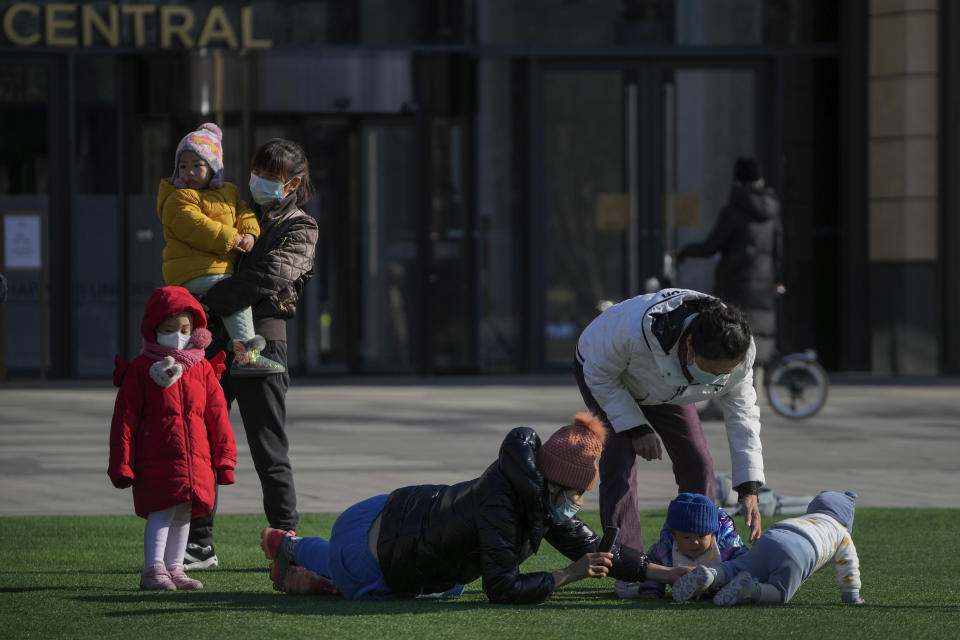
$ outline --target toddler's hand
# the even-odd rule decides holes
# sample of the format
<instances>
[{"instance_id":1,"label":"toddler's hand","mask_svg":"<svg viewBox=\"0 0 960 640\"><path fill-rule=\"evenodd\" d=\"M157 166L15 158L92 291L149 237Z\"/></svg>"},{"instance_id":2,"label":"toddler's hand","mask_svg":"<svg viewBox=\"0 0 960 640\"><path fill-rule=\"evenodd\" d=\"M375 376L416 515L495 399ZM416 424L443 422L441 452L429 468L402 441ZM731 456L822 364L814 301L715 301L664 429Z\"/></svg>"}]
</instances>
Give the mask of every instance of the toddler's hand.
<instances>
[{"instance_id":1,"label":"toddler's hand","mask_svg":"<svg viewBox=\"0 0 960 640\"><path fill-rule=\"evenodd\" d=\"M240 252L246 253L253 247L255 240L254 236L251 234L245 233L239 235L235 243L235 249Z\"/></svg>"}]
</instances>

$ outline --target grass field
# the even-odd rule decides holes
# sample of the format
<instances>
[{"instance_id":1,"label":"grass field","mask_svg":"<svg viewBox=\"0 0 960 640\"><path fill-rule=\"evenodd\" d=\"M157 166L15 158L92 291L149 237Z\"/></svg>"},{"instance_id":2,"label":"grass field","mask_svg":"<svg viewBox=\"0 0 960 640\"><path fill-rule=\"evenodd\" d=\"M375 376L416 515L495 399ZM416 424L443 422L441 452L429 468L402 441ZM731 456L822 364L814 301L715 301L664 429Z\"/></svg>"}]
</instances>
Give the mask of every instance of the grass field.
<instances>
[{"instance_id":1,"label":"grass field","mask_svg":"<svg viewBox=\"0 0 960 640\"><path fill-rule=\"evenodd\" d=\"M191 573L207 585L201 592L142 592L137 589L142 560L143 520L132 516L78 517L0 517L0 637L9 638L299 638L625 638L645 640L651 638L955 638L960 636L960 555L956 546L960 510L930 509L857 509L854 534L860 558L866 607L842 606L831 565L810 578L788 605L718 608L709 602L621 601L613 595L612 580L584 580L562 588L544 604L526 607L489 605L477 581L469 585L463 598L351 603L335 597L293 597L273 592L257 536L264 523L262 516L219 516L216 545L221 568ZM545 543L543 551L523 564L524 571L554 570L567 562ZM306 535L328 535L334 517L327 515L304 515L299 530ZM651 539L663 523L664 511L643 512L645 530ZM596 512L584 516L596 526Z\"/></svg>"}]
</instances>

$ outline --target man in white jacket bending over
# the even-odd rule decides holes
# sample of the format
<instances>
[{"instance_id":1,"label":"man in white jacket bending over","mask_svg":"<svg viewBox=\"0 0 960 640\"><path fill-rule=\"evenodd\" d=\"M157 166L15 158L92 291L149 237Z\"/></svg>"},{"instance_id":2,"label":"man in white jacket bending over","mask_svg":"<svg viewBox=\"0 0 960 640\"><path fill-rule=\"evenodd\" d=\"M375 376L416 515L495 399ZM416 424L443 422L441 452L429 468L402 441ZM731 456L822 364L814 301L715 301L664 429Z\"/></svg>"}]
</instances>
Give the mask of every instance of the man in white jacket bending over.
<instances>
[{"instance_id":1,"label":"man in white jacket bending over","mask_svg":"<svg viewBox=\"0 0 960 640\"><path fill-rule=\"evenodd\" d=\"M732 461L732 473L752 542L760 536L761 522L756 493L764 481L759 414L752 376L756 348L742 313L709 295L686 289L668 289L628 299L606 310L589 324L579 338L573 370L585 403L611 430L600 460L600 515L603 526L619 526L621 543L637 549L644 549L638 510L637 455L646 460L662 459L662 444L671 460L679 492L702 493L713 500L715 493L714 467L694 403L714 397L723 412ZM616 591L622 597L637 597L637 585L617 582Z\"/></svg>"}]
</instances>

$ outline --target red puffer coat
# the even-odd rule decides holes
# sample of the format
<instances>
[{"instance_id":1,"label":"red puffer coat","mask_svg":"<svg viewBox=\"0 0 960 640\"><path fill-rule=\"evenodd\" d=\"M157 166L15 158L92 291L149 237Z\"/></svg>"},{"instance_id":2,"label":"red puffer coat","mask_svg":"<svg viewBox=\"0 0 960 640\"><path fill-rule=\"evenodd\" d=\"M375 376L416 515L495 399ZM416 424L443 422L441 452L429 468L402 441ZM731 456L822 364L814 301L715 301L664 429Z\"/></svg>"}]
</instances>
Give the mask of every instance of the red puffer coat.
<instances>
[{"instance_id":1,"label":"red puffer coat","mask_svg":"<svg viewBox=\"0 0 960 640\"><path fill-rule=\"evenodd\" d=\"M218 381L223 365L203 359L189 367L174 364L162 372L176 381L164 387L151 376L151 366L155 377L161 362L142 354L128 365L118 357L114 380L119 387L111 429L108 475L115 486L122 488L132 483L136 514L145 518L152 512L165 509L192 500L192 518L207 514L213 509L217 476L222 484L232 484L237 452L224 395ZM155 342L154 328L167 318L191 310L194 318L194 330L205 328L206 318L200 305L187 290L180 287L164 287L155 291L148 301L140 331L146 341Z\"/></svg>"}]
</instances>

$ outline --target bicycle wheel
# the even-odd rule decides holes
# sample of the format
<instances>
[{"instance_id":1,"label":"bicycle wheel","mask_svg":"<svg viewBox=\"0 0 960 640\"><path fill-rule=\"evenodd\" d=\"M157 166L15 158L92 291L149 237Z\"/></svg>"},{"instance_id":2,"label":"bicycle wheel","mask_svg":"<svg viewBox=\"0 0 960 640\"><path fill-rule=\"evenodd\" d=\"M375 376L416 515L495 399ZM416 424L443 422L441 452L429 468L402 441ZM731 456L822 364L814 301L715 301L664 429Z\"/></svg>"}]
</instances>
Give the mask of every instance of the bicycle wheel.
<instances>
[{"instance_id":1,"label":"bicycle wheel","mask_svg":"<svg viewBox=\"0 0 960 640\"><path fill-rule=\"evenodd\" d=\"M766 391L769 402L776 412L791 419L801 419L813 416L822 408L826 401L828 392L828 380L827 373L819 363L814 360L785 358L777 361L767 373Z\"/></svg>"}]
</instances>

